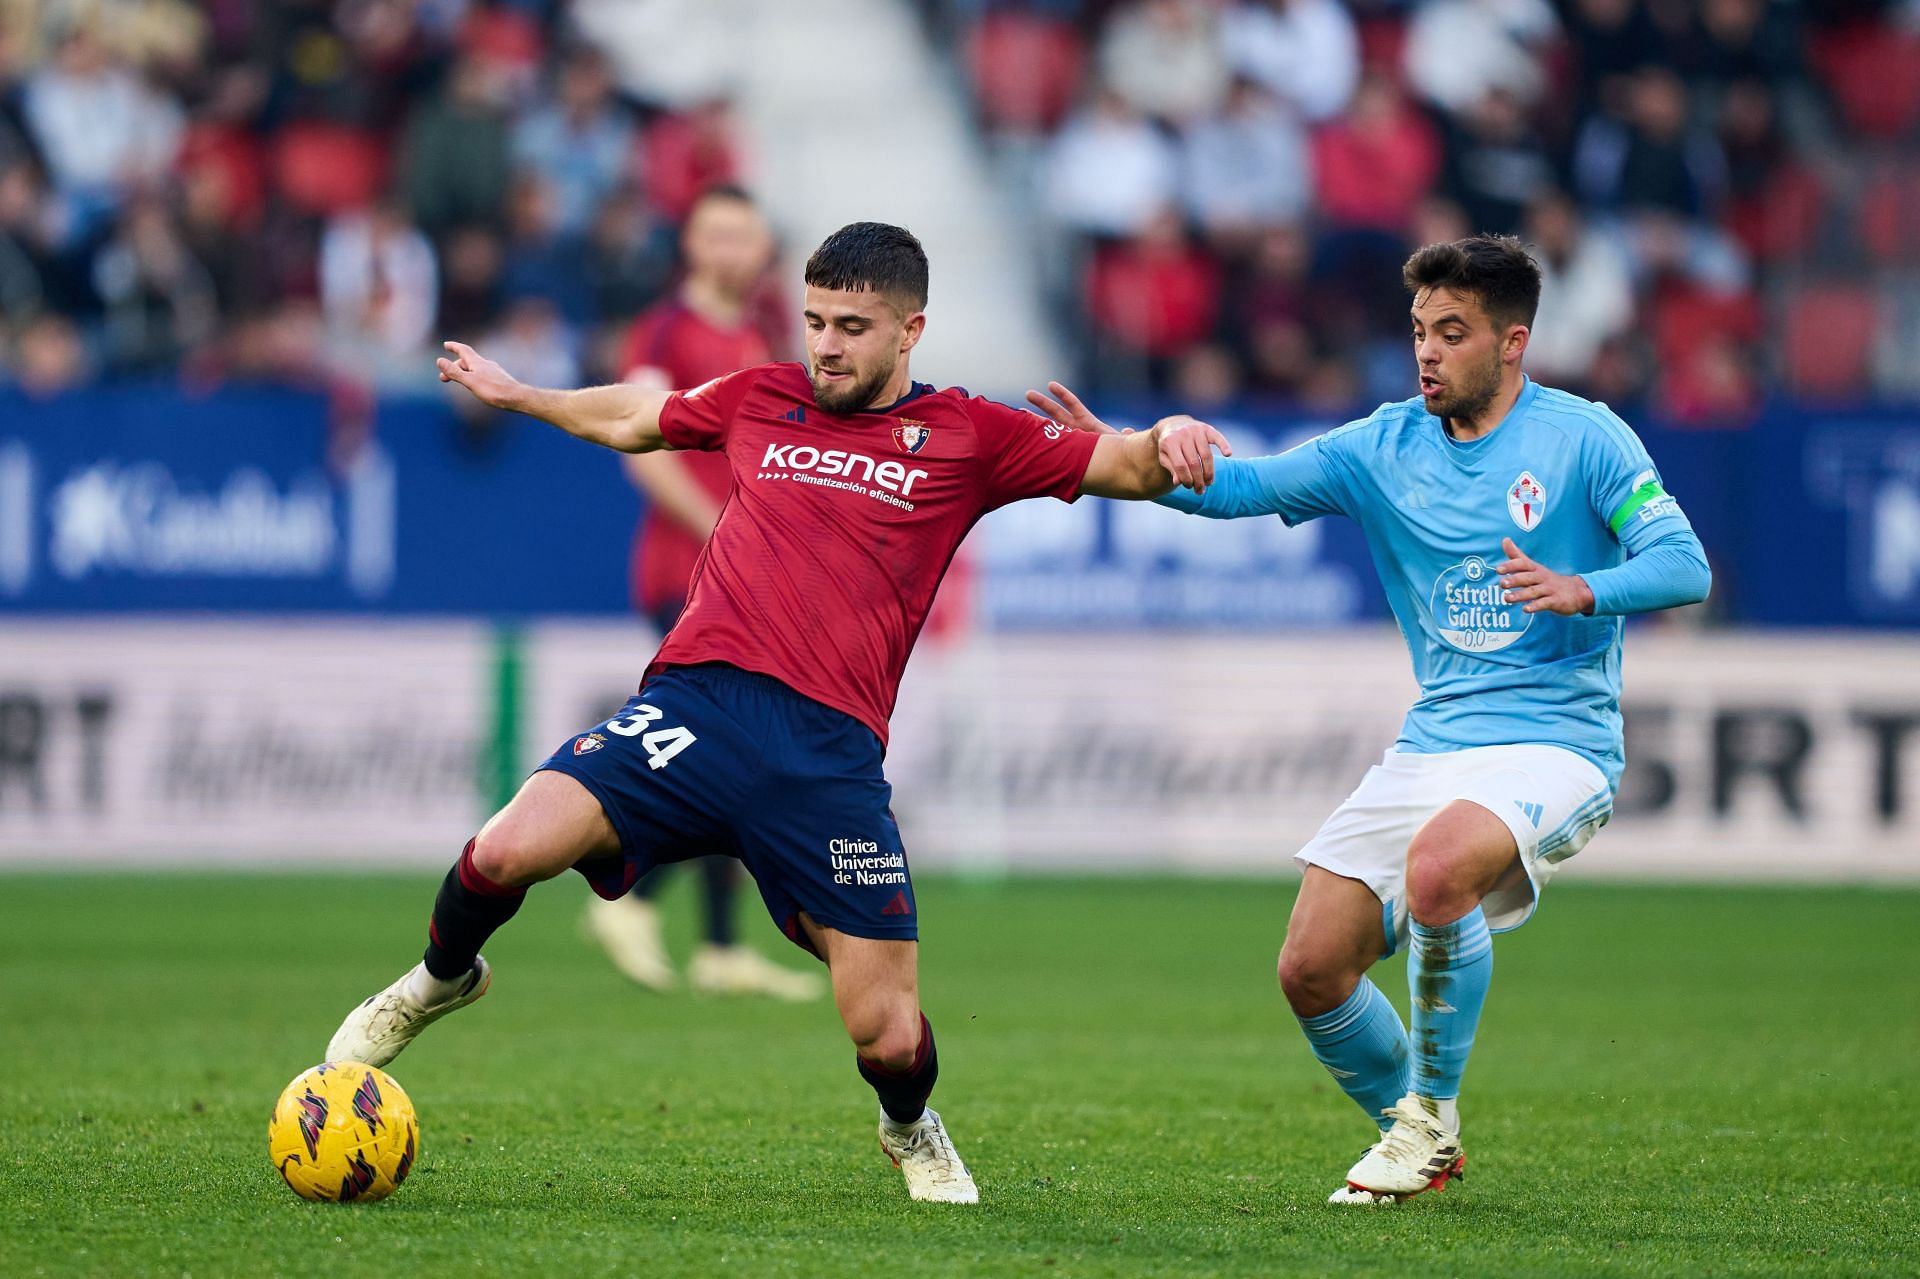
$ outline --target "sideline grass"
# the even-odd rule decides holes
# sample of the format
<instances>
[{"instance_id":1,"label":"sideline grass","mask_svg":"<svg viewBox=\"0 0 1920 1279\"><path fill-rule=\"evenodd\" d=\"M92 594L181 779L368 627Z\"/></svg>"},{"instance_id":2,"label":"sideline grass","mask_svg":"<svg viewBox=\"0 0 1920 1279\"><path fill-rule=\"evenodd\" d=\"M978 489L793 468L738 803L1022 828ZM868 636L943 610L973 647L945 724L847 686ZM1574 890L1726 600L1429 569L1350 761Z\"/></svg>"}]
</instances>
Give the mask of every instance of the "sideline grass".
<instances>
[{"instance_id":1,"label":"sideline grass","mask_svg":"<svg viewBox=\"0 0 1920 1279\"><path fill-rule=\"evenodd\" d=\"M1370 1130L1310 1059L1272 986L1271 962L1293 890L1288 882L1062 879L921 882L924 1000L940 1034L943 1075L936 1099L983 1189L978 1210L913 1205L873 1140L874 1109L828 1007L646 996L622 985L577 933L583 889L571 879L541 891L488 951L498 975L489 999L434 1029L395 1066L421 1113L424 1154L402 1192L377 1206L306 1205L289 1195L265 1157L265 1118L282 1084L316 1060L339 1016L416 954L435 881L415 876L0 875L0 1273L33 1274L971 1275L1674 1274L1910 1275L1920 1271L1920 1147L1912 1133L1920 1034L1920 893L1861 889L1556 887L1536 922L1499 942L1494 990L1467 1082L1468 1184L1391 1210L1337 1210L1322 1203ZM1379 974L1404 1009L1403 961ZM749 933L775 953L783 945L759 917ZM693 915L684 884L669 902L679 922Z\"/></svg>"}]
</instances>

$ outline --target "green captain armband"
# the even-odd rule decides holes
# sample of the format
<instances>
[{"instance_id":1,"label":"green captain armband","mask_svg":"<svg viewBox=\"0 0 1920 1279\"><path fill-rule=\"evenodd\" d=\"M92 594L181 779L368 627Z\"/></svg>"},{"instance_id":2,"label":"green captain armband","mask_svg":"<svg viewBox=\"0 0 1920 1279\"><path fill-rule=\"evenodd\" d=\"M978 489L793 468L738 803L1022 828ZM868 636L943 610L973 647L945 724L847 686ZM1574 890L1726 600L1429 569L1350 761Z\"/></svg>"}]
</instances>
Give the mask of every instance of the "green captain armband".
<instances>
[{"instance_id":1,"label":"green captain armband","mask_svg":"<svg viewBox=\"0 0 1920 1279\"><path fill-rule=\"evenodd\" d=\"M1658 479L1648 474L1629 496L1619 506L1608 521L1610 531L1617 537L1629 520L1638 515L1644 520L1650 520L1677 510L1677 503L1664 490Z\"/></svg>"}]
</instances>

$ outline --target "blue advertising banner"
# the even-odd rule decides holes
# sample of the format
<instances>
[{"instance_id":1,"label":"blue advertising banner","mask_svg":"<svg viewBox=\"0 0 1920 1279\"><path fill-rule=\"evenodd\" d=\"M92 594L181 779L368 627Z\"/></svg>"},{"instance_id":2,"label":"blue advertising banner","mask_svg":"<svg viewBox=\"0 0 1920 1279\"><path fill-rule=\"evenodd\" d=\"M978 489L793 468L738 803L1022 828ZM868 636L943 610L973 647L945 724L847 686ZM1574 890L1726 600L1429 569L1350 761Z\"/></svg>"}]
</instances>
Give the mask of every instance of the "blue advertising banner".
<instances>
[{"instance_id":1,"label":"blue advertising banner","mask_svg":"<svg viewBox=\"0 0 1920 1279\"><path fill-rule=\"evenodd\" d=\"M385 402L378 408L372 440L343 461L331 455L327 401L297 392L230 390L202 399L161 387L101 389L41 403L0 398L0 608L58 612L227 610L493 614L621 611L627 608L625 562L639 503L613 458L525 418L501 417L495 429L476 433L436 400Z\"/></svg>"},{"instance_id":2,"label":"blue advertising banner","mask_svg":"<svg viewBox=\"0 0 1920 1279\"><path fill-rule=\"evenodd\" d=\"M198 398L171 387L109 387L38 402L0 391L0 612L212 611L502 615L626 613L628 552L640 503L613 457L529 420L505 414L476 429L435 398L381 402L370 442L352 452L331 446L326 399L293 391L229 389ZM1715 560L1715 610L1730 621L1777 626L1920 627L1920 415L1887 407L1835 412L1778 405L1745 430L1685 431L1630 417ZM982 624L1008 630L1161 628L1243 630L1334 626L1386 616L1364 543L1352 522L1333 518L1290 530L1275 519L1203 522L1146 504L1022 502L990 515L969 545ZM1295 417L1221 417L1241 457L1284 449L1336 423Z\"/></svg>"}]
</instances>

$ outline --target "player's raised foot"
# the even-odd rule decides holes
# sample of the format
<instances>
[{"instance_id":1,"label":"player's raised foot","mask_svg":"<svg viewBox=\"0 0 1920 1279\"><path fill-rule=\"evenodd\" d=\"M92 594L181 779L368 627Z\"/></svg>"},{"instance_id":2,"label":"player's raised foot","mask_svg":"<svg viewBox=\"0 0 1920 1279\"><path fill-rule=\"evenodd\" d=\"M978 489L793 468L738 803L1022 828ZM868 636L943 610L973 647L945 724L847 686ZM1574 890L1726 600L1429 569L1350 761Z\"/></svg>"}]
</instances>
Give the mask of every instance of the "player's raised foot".
<instances>
[{"instance_id":1,"label":"player's raised foot","mask_svg":"<svg viewBox=\"0 0 1920 1279\"><path fill-rule=\"evenodd\" d=\"M895 1124L883 1113L879 1125L880 1147L903 1173L911 1198L917 1201L968 1204L978 1203L978 1191L970 1174L957 1153L937 1112L928 1108L917 1122L903 1127Z\"/></svg>"},{"instance_id":2,"label":"player's raised foot","mask_svg":"<svg viewBox=\"0 0 1920 1279\"><path fill-rule=\"evenodd\" d=\"M689 985L698 992L721 995L764 995L788 1002L806 1002L820 998L826 991L826 983L820 974L784 968L744 945L720 946L708 944L700 947L694 954L689 969Z\"/></svg>"},{"instance_id":3,"label":"player's raised foot","mask_svg":"<svg viewBox=\"0 0 1920 1279\"><path fill-rule=\"evenodd\" d=\"M1445 1128L1417 1096L1409 1094L1386 1113L1395 1121L1379 1142L1368 1150L1346 1175L1348 1189L1403 1200L1430 1189L1443 1190L1450 1179L1463 1178L1465 1161L1458 1134ZM1331 1198L1329 1202L1357 1202Z\"/></svg>"},{"instance_id":4,"label":"player's raised foot","mask_svg":"<svg viewBox=\"0 0 1920 1279\"><path fill-rule=\"evenodd\" d=\"M328 1044L326 1059L332 1061L351 1061L379 1067L390 1063L425 1027L449 1013L475 1002L487 992L492 974L484 958L476 957L474 968L450 993L438 999L424 1000L415 993L439 984L420 963L383 991L366 999L347 1016Z\"/></svg>"},{"instance_id":5,"label":"player's raised foot","mask_svg":"<svg viewBox=\"0 0 1920 1279\"><path fill-rule=\"evenodd\" d=\"M618 971L639 985L660 992L669 992L677 986L677 978L664 946L658 911L652 904L627 894L611 902L594 897L589 902L585 918L587 932L599 942Z\"/></svg>"}]
</instances>

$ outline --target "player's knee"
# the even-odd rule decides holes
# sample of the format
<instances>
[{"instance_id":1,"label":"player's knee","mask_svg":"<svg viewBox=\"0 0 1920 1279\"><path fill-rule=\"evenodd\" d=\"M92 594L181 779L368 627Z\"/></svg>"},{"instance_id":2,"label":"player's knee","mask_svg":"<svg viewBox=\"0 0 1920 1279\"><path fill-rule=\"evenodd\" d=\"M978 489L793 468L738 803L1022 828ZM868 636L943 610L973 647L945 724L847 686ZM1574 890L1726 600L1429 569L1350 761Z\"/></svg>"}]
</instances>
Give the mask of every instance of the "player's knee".
<instances>
[{"instance_id":1,"label":"player's knee","mask_svg":"<svg viewBox=\"0 0 1920 1279\"><path fill-rule=\"evenodd\" d=\"M551 878L566 867L554 865L554 850L545 842L516 824L492 823L475 838L472 859L474 867L490 880L504 886L519 887Z\"/></svg>"},{"instance_id":2,"label":"player's knee","mask_svg":"<svg viewBox=\"0 0 1920 1279\"><path fill-rule=\"evenodd\" d=\"M1312 954L1307 948L1288 945L1283 948L1278 961L1277 970L1280 987L1291 1009L1299 1016L1315 1016L1338 1007L1350 995L1357 978L1345 965L1329 963L1323 957Z\"/></svg>"},{"instance_id":3,"label":"player's knee","mask_svg":"<svg viewBox=\"0 0 1920 1279\"><path fill-rule=\"evenodd\" d=\"M1417 839L1409 851L1406 879L1407 905L1412 917L1425 924L1447 923L1469 912L1473 905L1470 886L1464 884L1456 866L1441 850L1424 846Z\"/></svg>"}]
</instances>

